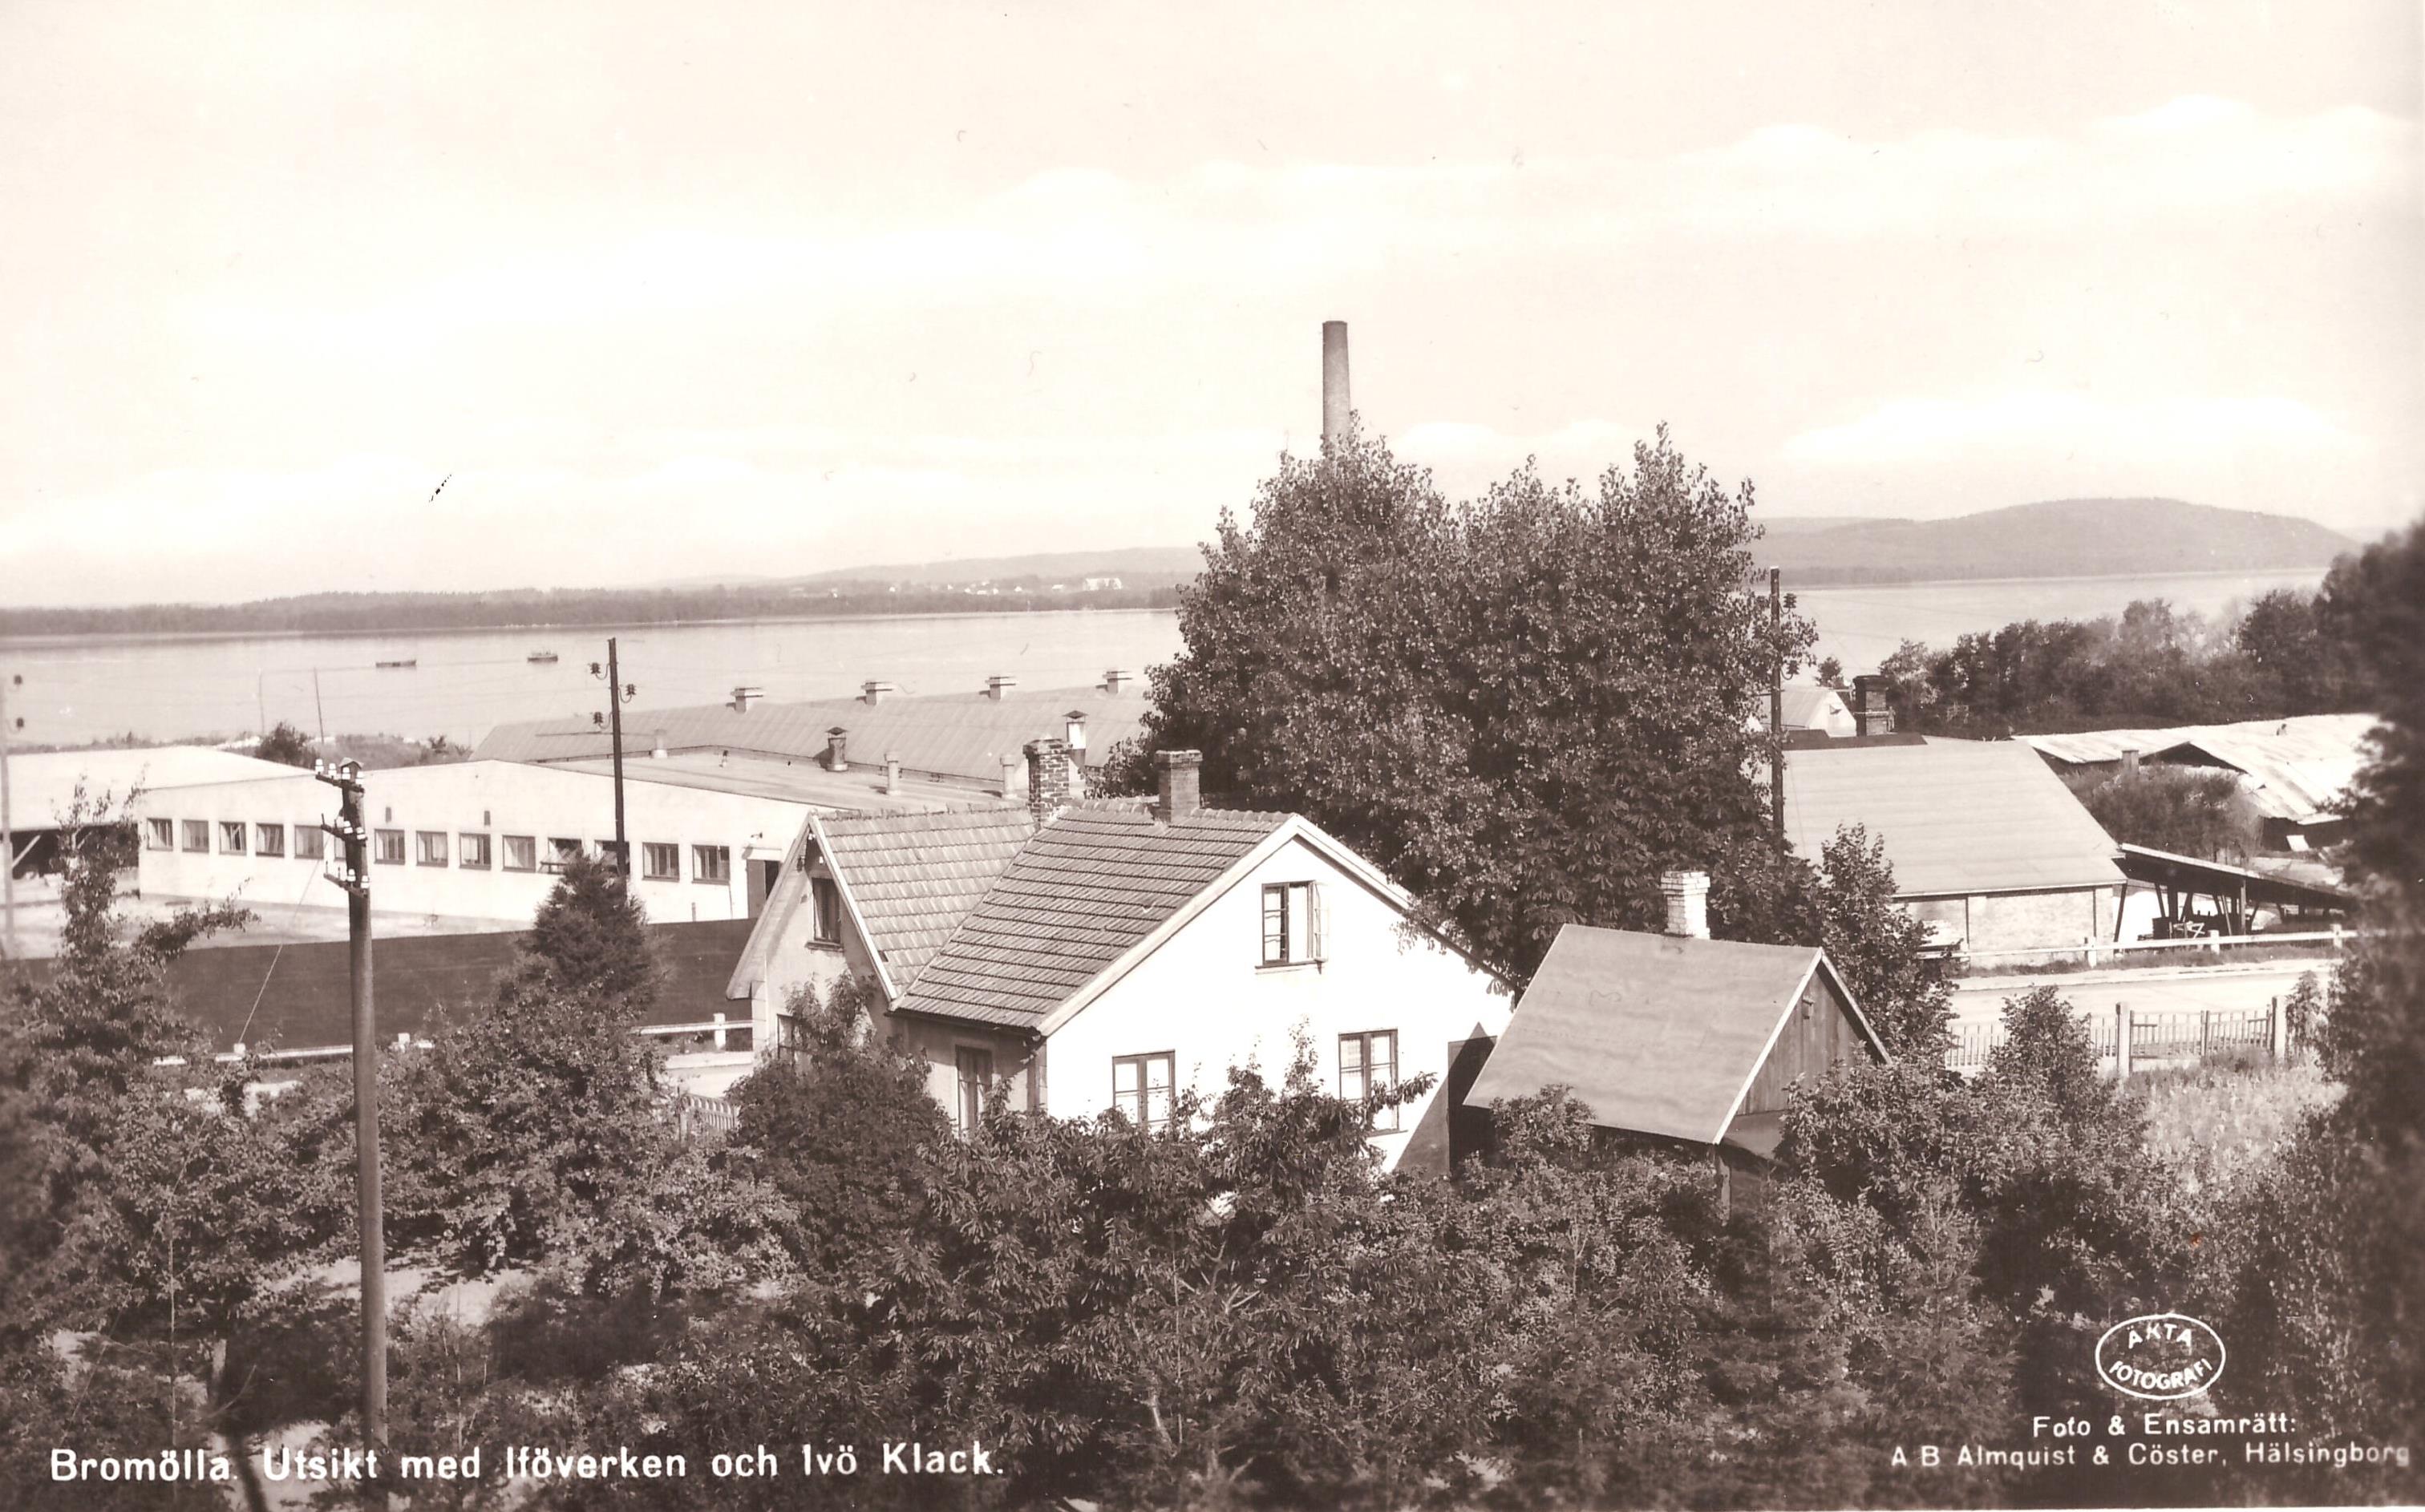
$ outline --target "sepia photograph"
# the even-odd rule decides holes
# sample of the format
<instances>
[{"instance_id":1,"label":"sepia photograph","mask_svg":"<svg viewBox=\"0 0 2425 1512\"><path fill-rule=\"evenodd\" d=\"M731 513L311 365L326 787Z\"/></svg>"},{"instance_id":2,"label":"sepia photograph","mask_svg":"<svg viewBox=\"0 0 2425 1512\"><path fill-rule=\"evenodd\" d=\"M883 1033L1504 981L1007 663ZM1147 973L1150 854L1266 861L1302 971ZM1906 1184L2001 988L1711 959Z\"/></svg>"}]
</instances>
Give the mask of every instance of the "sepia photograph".
<instances>
[{"instance_id":1,"label":"sepia photograph","mask_svg":"<svg viewBox=\"0 0 2425 1512\"><path fill-rule=\"evenodd\" d=\"M1678 0L1145 5L781 0L7 0L0 40L0 1509L210 1512L1331 1512L2340 1506L2425 1503L2425 11L2413 0Z\"/></svg>"}]
</instances>

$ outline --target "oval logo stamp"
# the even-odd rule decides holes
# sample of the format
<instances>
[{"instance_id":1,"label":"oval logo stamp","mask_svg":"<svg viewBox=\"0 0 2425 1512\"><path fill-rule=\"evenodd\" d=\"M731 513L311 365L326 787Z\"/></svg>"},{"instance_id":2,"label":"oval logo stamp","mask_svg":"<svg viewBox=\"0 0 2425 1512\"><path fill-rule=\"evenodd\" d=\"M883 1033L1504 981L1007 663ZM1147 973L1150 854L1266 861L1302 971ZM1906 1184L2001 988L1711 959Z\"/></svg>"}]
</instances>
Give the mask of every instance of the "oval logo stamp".
<instances>
[{"instance_id":1,"label":"oval logo stamp","mask_svg":"<svg viewBox=\"0 0 2425 1512\"><path fill-rule=\"evenodd\" d=\"M2208 1325L2184 1314L2169 1313L2134 1317L2113 1326L2099 1339L2096 1351L2096 1366L2100 1378L2116 1390L2144 1401L2176 1400L2207 1391L2221 1375L2227 1356L2221 1337Z\"/></svg>"}]
</instances>

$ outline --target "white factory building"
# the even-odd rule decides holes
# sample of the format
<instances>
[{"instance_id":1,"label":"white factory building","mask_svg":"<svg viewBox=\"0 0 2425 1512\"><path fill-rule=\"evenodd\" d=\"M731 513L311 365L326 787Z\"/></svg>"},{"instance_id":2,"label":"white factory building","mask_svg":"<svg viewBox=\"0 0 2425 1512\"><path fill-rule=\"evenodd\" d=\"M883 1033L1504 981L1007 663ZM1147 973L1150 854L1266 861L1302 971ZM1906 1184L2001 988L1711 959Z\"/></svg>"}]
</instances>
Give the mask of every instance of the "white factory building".
<instances>
[{"instance_id":1,"label":"white factory building","mask_svg":"<svg viewBox=\"0 0 2425 1512\"><path fill-rule=\"evenodd\" d=\"M570 857L610 851L615 834L614 782L608 773L493 759L364 772L365 815L371 833L371 893L375 914L466 928L526 926ZM846 790L812 764L764 771L750 761L694 772L662 771L644 756L628 762L623 802L634 891L654 923L754 917L811 813L848 810L929 810L946 806L940 795L863 775ZM159 788L138 794L132 806L139 844L138 884L146 899L234 899L260 912L344 907L344 893L321 874L331 842L317 826L335 813L335 790L300 770L287 775Z\"/></svg>"}]
</instances>

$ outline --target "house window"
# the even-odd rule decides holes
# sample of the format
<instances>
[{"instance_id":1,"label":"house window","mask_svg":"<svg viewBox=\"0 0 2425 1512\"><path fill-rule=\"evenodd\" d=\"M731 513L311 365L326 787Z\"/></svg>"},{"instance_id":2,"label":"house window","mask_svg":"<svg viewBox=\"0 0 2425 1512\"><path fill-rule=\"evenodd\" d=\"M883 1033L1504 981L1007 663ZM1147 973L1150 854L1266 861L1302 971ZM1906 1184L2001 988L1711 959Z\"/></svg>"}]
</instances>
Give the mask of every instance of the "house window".
<instances>
[{"instance_id":1,"label":"house window","mask_svg":"<svg viewBox=\"0 0 2425 1512\"><path fill-rule=\"evenodd\" d=\"M696 845L692 847L694 881L701 883L728 884L731 879L730 851L729 847Z\"/></svg>"},{"instance_id":2,"label":"house window","mask_svg":"<svg viewBox=\"0 0 2425 1512\"><path fill-rule=\"evenodd\" d=\"M503 869L510 871L532 871L537 869L537 841L534 836L503 836L504 853Z\"/></svg>"},{"instance_id":3,"label":"house window","mask_svg":"<svg viewBox=\"0 0 2425 1512\"><path fill-rule=\"evenodd\" d=\"M813 939L817 944L839 945L842 938L842 908L838 886L833 879L814 876L811 880Z\"/></svg>"},{"instance_id":4,"label":"house window","mask_svg":"<svg viewBox=\"0 0 2425 1512\"><path fill-rule=\"evenodd\" d=\"M174 846L174 820L163 818L148 819L146 828L148 849L159 851L172 850Z\"/></svg>"},{"instance_id":5,"label":"house window","mask_svg":"<svg viewBox=\"0 0 2425 1512\"><path fill-rule=\"evenodd\" d=\"M182 820L182 849L186 851L206 852L210 850L210 825L208 820Z\"/></svg>"},{"instance_id":6,"label":"house window","mask_svg":"<svg viewBox=\"0 0 2425 1512\"><path fill-rule=\"evenodd\" d=\"M297 859L320 860L325 858L326 834L315 824L298 824L293 826L294 854Z\"/></svg>"},{"instance_id":7,"label":"house window","mask_svg":"<svg viewBox=\"0 0 2425 1512\"><path fill-rule=\"evenodd\" d=\"M1321 900L1317 885L1310 882L1265 884L1261 890L1262 965L1279 965L1316 962L1324 960Z\"/></svg>"},{"instance_id":8,"label":"house window","mask_svg":"<svg viewBox=\"0 0 2425 1512\"><path fill-rule=\"evenodd\" d=\"M445 867L449 860L448 836L443 832L416 832L416 863L425 867Z\"/></svg>"},{"instance_id":9,"label":"house window","mask_svg":"<svg viewBox=\"0 0 2425 1512\"><path fill-rule=\"evenodd\" d=\"M458 836L459 852L458 866L471 869L490 869L492 862L491 837L486 833L463 833Z\"/></svg>"},{"instance_id":10,"label":"house window","mask_svg":"<svg viewBox=\"0 0 2425 1512\"><path fill-rule=\"evenodd\" d=\"M1341 1100L1360 1105L1371 1093L1389 1091L1396 1086L1397 1056L1397 1031L1391 1030L1341 1035L1339 1043ZM1394 1131L1400 1127L1399 1109L1395 1106L1375 1109L1371 1126L1377 1131Z\"/></svg>"},{"instance_id":11,"label":"house window","mask_svg":"<svg viewBox=\"0 0 2425 1512\"><path fill-rule=\"evenodd\" d=\"M680 880L680 848L677 844L650 842L643 844L643 874L646 879L673 881Z\"/></svg>"},{"instance_id":12,"label":"house window","mask_svg":"<svg viewBox=\"0 0 2425 1512\"><path fill-rule=\"evenodd\" d=\"M1172 1101L1175 1079L1175 1052L1158 1053L1113 1058L1114 1108L1133 1123L1150 1132L1170 1128L1173 1119Z\"/></svg>"},{"instance_id":13,"label":"house window","mask_svg":"<svg viewBox=\"0 0 2425 1512\"><path fill-rule=\"evenodd\" d=\"M405 862L406 847L404 831L380 828L375 832L375 844L374 860L379 864L401 865Z\"/></svg>"},{"instance_id":14,"label":"house window","mask_svg":"<svg viewBox=\"0 0 2425 1512\"><path fill-rule=\"evenodd\" d=\"M583 842L576 838L551 837L549 841L549 857L542 868L548 872L560 873L571 863L580 859L583 854Z\"/></svg>"},{"instance_id":15,"label":"house window","mask_svg":"<svg viewBox=\"0 0 2425 1512\"><path fill-rule=\"evenodd\" d=\"M956 1050L957 1087L956 1116L957 1128L964 1135L974 1131L983 1118L986 1096L993 1081L993 1058L990 1050L962 1046Z\"/></svg>"},{"instance_id":16,"label":"house window","mask_svg":"<svg viewBox=\"0 0 2425 1512\"><path fill-rule=\"evenodd\" d=\"M286 852L286 828L283 824L259 823L255 825L255 852L265 857L283 857Z\"/></svg>"},{"instance_id":17,"label":"house window","mask_svg":"<svg viewBox=\"0 0 2425 1512\"><path fill-rule=\"evenodd\" d=\"M608 838L602 838L596 842L596 853L602 859L608 862L615 870L628 874L628 861L624 845Z\"/></svg>"},{"instance_id":18,"label":"house window","mask_svg":"<svg viewBox=\"0 0 2425 1512\"><path fill-rule=\"evenodd\" d=\"M248 852L248 828L244 821L221 821L219 825L220 836L220 850L222 853L240 855Z\"/></svg>"}]
</instances>

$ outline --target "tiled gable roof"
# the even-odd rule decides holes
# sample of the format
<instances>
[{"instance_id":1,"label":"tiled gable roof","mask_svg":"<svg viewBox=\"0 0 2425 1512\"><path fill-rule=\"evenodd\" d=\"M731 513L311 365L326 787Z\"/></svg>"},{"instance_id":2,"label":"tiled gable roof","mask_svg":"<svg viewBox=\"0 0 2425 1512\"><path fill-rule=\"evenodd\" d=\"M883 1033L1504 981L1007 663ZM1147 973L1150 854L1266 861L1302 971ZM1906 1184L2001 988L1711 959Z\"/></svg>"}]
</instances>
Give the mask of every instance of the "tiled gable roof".
<instances>
[{"instance_id":1,"label":"tiled gable roof","mask_svg":"<svg viewBox=\"0 0 2425 1512\"><path fill-rule=\"evenodd\" d=\"M1074 805L1035 834L924 968L900 1006L905 1011L1019 1027L1034 1027L1068 997L1158 928L1289 820L1286 814L1204 809L1170 824L1159 823L1135 804L1101 803Z\"/></svg>"},{"instance_id":2,"label":"tiled gable roof","mask_svg":"<svg viewBox=\"0 0 2425 1512\"><path fill-rule=\"evenodd\" d=\"M816 826L826 840L827 852L896 988L907 990L959 923L1011 864L1034 831L1033 820L1024 808L1005 807L934 814L877 815L826 819Z\"/></svg>"}]
</instances>

